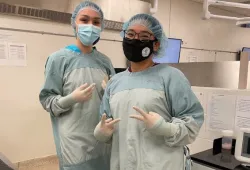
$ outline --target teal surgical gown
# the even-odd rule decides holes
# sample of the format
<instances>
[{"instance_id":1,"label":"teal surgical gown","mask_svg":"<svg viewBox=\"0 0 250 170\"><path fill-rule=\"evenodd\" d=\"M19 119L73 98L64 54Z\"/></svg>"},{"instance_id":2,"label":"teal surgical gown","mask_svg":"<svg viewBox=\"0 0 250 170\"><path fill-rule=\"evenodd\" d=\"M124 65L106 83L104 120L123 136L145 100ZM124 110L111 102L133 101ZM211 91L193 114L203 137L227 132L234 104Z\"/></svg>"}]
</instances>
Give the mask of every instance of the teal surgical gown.
<instances>
[{"instance_id":1,"label":"teal surgical gown","mask_svg":"<svg viewBox=\"0 0 250 170\"><path fill-rule=\"evenodd\" d=\"M185 77L180 71L165 64L159 64L144 71L138 72L130 72L129 70L115 75L109 82L103 98L100 114L106 113L109 117L118 118L122 120L115 125L115 130L112 137L111 166L110 170L183 170L184 164L184 154L183 147L193 142L198 134L204 120L204 113L201 105L192 91L189 83ZM130 115L136 113L132 106L136 106L147 112L153 112L157 113L163 117L165 121L177 125L177 129L172 136L162 136L156 135L146 130L144 123L135 119L129 118Z\"/></svg>"},{"instance_id":2,"label":"teal surgical gown","mask_svg":"<svg viewBox=\"0 0 250 170\"><path fill-rule=\"evenodd\" d=\"M99 112L101 101L104 91L101 86L101 84L105 76L113 75L115 72L110 60L104 55L95 49L90 54L83 54L75 45L71 45L52 54L47 60L45 72L45 82L39 96L41 103L45 110L49 112L51 116L55 142L60 164L60 170L109 170L109 166L110 146L97 141L94 137L93 133L95 128L99 121ZM75 104L71 107L65 108L59 105L58 101L62 96L66 96L72 93L77 88L86 83L90 84L94 83L97 84L90 100L83 103L79 103Z\"/></svg>"}]
</instances>

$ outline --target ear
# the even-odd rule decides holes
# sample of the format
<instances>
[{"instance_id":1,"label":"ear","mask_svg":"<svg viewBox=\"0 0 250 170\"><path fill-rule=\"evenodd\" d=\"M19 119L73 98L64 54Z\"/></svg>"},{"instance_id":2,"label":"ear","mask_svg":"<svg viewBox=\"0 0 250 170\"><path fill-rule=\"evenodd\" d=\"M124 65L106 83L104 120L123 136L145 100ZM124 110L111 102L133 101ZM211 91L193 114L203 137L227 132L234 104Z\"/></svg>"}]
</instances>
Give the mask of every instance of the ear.
<instances>
[{"instance_id":1,"label":"ear","mask_svg":"<svg viewBox=\"0 0 250 170\"><path fill-rule=\"evenodd\" d=\"M77 36L78 31L78 27L75 23L73 30L74 29L75 36Z\"/></svg>"},{"instance_id":2,"label":"ear","mask_svg":"<svg viewBox=\"0 0 250 170\"><path fill-rule=\"evenodd\" d=\"M154 43L153 48L154 52L158 51L158 50L160 47L160 43L161 42L157 41L155 42Z\"/></svg>"}]
</instances>

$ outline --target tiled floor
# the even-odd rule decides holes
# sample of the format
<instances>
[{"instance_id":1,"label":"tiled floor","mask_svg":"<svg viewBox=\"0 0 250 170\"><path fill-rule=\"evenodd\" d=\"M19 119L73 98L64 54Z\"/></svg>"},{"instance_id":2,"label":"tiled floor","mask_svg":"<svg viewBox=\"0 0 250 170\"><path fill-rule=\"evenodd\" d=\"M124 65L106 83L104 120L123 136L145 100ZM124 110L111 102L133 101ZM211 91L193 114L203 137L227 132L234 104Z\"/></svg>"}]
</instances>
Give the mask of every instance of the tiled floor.
<instances>
[{"instance_id":1,"label":"tiled floor","mask_svg":"<svg viewBox=\"0 0 250 170\"><path fill-rule=\"evenodd\" d=\"M54 157L48 157L41 160L37 161L32 160L21 163L18 164L18 170L59 170L58 162L57 158L53 156Z\"/></svg>"}]
</instances>

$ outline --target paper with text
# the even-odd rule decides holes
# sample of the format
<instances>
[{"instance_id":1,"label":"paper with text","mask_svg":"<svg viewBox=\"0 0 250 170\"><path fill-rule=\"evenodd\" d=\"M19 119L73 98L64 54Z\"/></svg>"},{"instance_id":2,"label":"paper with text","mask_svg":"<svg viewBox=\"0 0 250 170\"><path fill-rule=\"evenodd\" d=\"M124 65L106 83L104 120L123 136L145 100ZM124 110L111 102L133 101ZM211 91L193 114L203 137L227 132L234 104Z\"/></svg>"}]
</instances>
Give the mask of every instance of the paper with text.
<instances>
[{"instance_id":1,"label":"paper with text","mask_svg":"<svg viewBox=\"0 0 250 170\"><path fill-rule=\"evenodd\" d=\"M240 129L238 128L250 128L250 96L238 96L237 99L236 111L235 122L235 129L238 130Z\"/></svg>"},{"instance_id":2,"label":"paper with text","mask_svg":"<svg viewBox=\"0 0 250 170\"><path fill-rule=\"evenodd\" d=\"M9 62L9 65L16 66L25 66L27 65L26 60L26 44L12 43L8 43Z\"/></svg>"},{"instance_id":3,"label":"paper with text","mask_svg":"<svg viewBox=\"0 0 250 170\"><path fill-rule=\"evenodd\" d=\"M214 94L210 94L212 95L209 95L207 110L208 121L207 125L207 129L210 130L232 130L234 129L234 125L236 105L236 96L234 95Z\"/></svg>"},{"instance_id":4,"label":"paper with text","mask_svg":"<svg viewBox=\"0 0 250 170\"><path fill-rule=\"evenodd\" d=\"M0 42L0 65L5 66L3 65L8 65L8 46L6 42Z\"/></svg>"}]
</instances>

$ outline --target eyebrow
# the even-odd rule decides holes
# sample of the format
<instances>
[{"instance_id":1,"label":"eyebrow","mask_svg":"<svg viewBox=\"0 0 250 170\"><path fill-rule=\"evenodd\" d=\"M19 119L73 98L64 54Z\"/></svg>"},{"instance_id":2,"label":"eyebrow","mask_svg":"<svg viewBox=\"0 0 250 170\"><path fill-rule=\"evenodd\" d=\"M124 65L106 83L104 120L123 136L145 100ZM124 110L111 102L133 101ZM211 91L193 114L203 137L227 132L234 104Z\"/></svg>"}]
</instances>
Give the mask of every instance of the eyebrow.
<instances>
[{"instance_id":1,"label":"eyebrow","mask_svg":"<svg viewBox=\"0 0 250 170\"><path fill-rule=\"evenodd\" d=\"M91 19L101 20L101 18L99 17L94 17ZM85 17L92 18L90 16L86 15L85 16L84 14L80 16Z\"/></svg>"},{"instance_id":2,"label":"eyebrow","mask_svg":"<svg viewBox=\"0 0 250 170\"><path fill-rule=\"evenodd\" d=\"M140 31L139 33L147 33L152 34L150 31ZM132 31L137 33L136 31L132 29L128 29L127 31Z\"/></svg>"}]
</instances>

